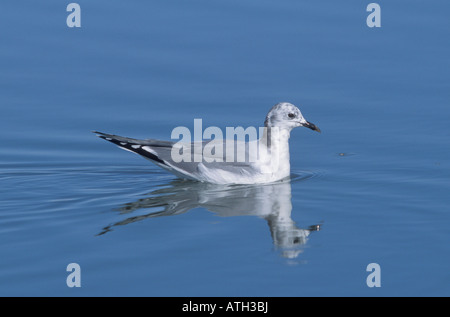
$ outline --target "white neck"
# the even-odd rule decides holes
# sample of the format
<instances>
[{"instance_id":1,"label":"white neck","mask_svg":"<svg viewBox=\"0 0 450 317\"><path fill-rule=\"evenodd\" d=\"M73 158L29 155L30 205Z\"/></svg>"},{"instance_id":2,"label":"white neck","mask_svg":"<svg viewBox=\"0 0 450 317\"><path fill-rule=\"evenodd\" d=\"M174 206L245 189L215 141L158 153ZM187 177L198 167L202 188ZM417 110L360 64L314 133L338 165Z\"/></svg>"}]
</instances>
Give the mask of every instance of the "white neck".
<instances>
[{"instance_id":1,"label":"white neck","mask_svg":"<svg viewBox=\"0 0 450 317\"><path fill-rule=\"evenodd\" d=\"M266 147L268 155L265 158L265 165L270 165L270 170L273 175L273 177L278 179L286 177L290 175L290 164L289 143L290 133L291 129L274 127L275 128L265 128L264 133L260 141L260 146Z\"/></svg>"}]
</instances>

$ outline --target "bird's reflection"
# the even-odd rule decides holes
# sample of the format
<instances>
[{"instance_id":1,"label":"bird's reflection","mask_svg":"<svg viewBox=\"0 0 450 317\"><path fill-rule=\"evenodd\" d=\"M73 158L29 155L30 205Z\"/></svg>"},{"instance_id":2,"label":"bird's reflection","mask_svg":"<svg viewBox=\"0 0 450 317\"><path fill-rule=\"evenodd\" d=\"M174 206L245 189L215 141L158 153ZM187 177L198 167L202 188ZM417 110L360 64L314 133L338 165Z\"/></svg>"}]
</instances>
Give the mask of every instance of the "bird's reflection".
<instances>
[{"instance_id":1,"label":"bird's reflection","mask_svg":"<svg viewBox=\"0 0 450 317\"><path fill-rule=\"evenodd\" d=\"M258 185L218 185L180 180L174 180L165 187L150 192L147 197L125 204L119 208L120 213L130 215L126 219L107 226L103 230L99 235L107 233L115 226L124 225L148 218L181 214L195 208L202 207L223 217L244 215L255 216L265 219L269 226L274 245L280 252L283 257L296 258L303 248L311 232L320 230L320 225L315 225L300 229L291 218L292 207L291 196L291 181L288 180L270 184ZM137 209L159 208L161 210L133 216Z\"/></svg>"}]
</instances>

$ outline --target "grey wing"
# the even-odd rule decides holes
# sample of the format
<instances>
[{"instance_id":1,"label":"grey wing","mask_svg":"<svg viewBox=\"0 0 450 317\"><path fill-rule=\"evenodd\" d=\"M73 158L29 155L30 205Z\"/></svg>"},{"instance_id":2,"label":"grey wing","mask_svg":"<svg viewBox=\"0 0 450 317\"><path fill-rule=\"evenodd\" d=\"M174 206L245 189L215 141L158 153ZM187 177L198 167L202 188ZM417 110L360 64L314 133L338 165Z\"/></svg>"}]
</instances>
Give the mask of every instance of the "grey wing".
<instances>
[{"instance_id":1,"label":"grey wing","mask_svg":"<svg viewBox=\"0 0 450 317\"><path fill-rule=\"evenodd\" d=\"M172 160L171 155L172 148L175 142L150 139L143 140L125 137L116 135L93 131L98 136L116 145L125 150L138 154L151 161L157 165L183 178L187 178L196 180L197 178L193 175L197 168L198 163L186 163L182 162L177 164ZM178 167L174 165L179 165Z\"/></svg>"},{"instance_id":2,"label":"grey wing","mask_svg":"<svg viewBox=\"0 0 450 317\"><path fill-rule=\"evenodd\" d=\"M248 175L256 172L248 159L248 153L249 149L247 143L245 148L246 156L246 161L242 162L226 162L226 157L225 142L222 142L223 150L222 158L218 160L209 162L203 159L196 163L194 154L196 146L192 144L185 145L191 147L190 151L191 155L190 159L179 161L173 161L172 152L175 142L150 139L142 140L94 131L100 138L111 142L124 149L140 155L150 160L159 166L171 172L180 177L196 180L199 180L199 164L201 163L203 168L221 170L233 173L244 173ZM204 148L210 141L201 142L202 152Z\"/></svg>"},{"instance_id":3,"label":"grey wing","mask_svg":"<svg viewBox=\"0 0 450 317\"><path fill-rule=\"evenodd\" d=\"M166 153L162 153L159 148L151 148L156 152L161 153L160 157L164 159L167 163L175 169L182 172L186 171L197 179L202 179L205 173L222 171L237 175L241 174L247 176L259 173L250 161L249 150L249 143L245 142L239 143L233 141L231 149L228 149L226 142L223 140L212 140L186 144L174 143L171 148ZM178 159L174 162L172 155L172 148L176 154L183 146L188 147L181 151L187 150L188 154L183 160ZM232 150L233 154L231 158L227 158L227 150ZM238 153L245 154L237 161Z\"/></svg>"}]
</instances>

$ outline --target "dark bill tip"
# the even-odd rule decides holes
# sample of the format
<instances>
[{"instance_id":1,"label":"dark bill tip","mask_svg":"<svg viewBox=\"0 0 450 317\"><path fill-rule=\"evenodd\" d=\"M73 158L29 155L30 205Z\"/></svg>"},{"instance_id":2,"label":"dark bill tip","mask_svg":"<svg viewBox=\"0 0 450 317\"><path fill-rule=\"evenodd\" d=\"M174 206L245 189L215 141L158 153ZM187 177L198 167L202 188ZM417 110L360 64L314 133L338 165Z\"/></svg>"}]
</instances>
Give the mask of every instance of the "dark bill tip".
<instances>
[{"instance_id":1,"label":"dark bill tip","mask_svg":"<svg viewBox=\"0 0 450 317\"><path fill-rule=\"evenodd\" d=\"M302 126L304 126L312 130L316 131L320 133L321 131L315 124L308 122L307 123Z\"/></svg>"}]
</instances>

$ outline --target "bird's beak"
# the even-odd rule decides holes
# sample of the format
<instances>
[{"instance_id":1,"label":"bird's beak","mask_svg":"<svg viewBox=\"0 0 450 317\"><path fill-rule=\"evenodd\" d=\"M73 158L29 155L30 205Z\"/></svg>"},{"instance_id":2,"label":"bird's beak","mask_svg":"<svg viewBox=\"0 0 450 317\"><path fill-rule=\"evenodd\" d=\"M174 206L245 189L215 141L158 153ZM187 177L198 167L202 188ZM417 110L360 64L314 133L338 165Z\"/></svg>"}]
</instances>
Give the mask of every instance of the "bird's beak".
<instances>
[{"instance_id":1,"label":"bird's beak","mask_svg":"<svg viewBox=\"0 0 450 317\"><path fill-rule=\"evenodd\" d=\"M304 123L302 123L302 127L303 126L318 132L320 133L321 131L315 124L308 122Z\"/></svg>"}]
</instances>

